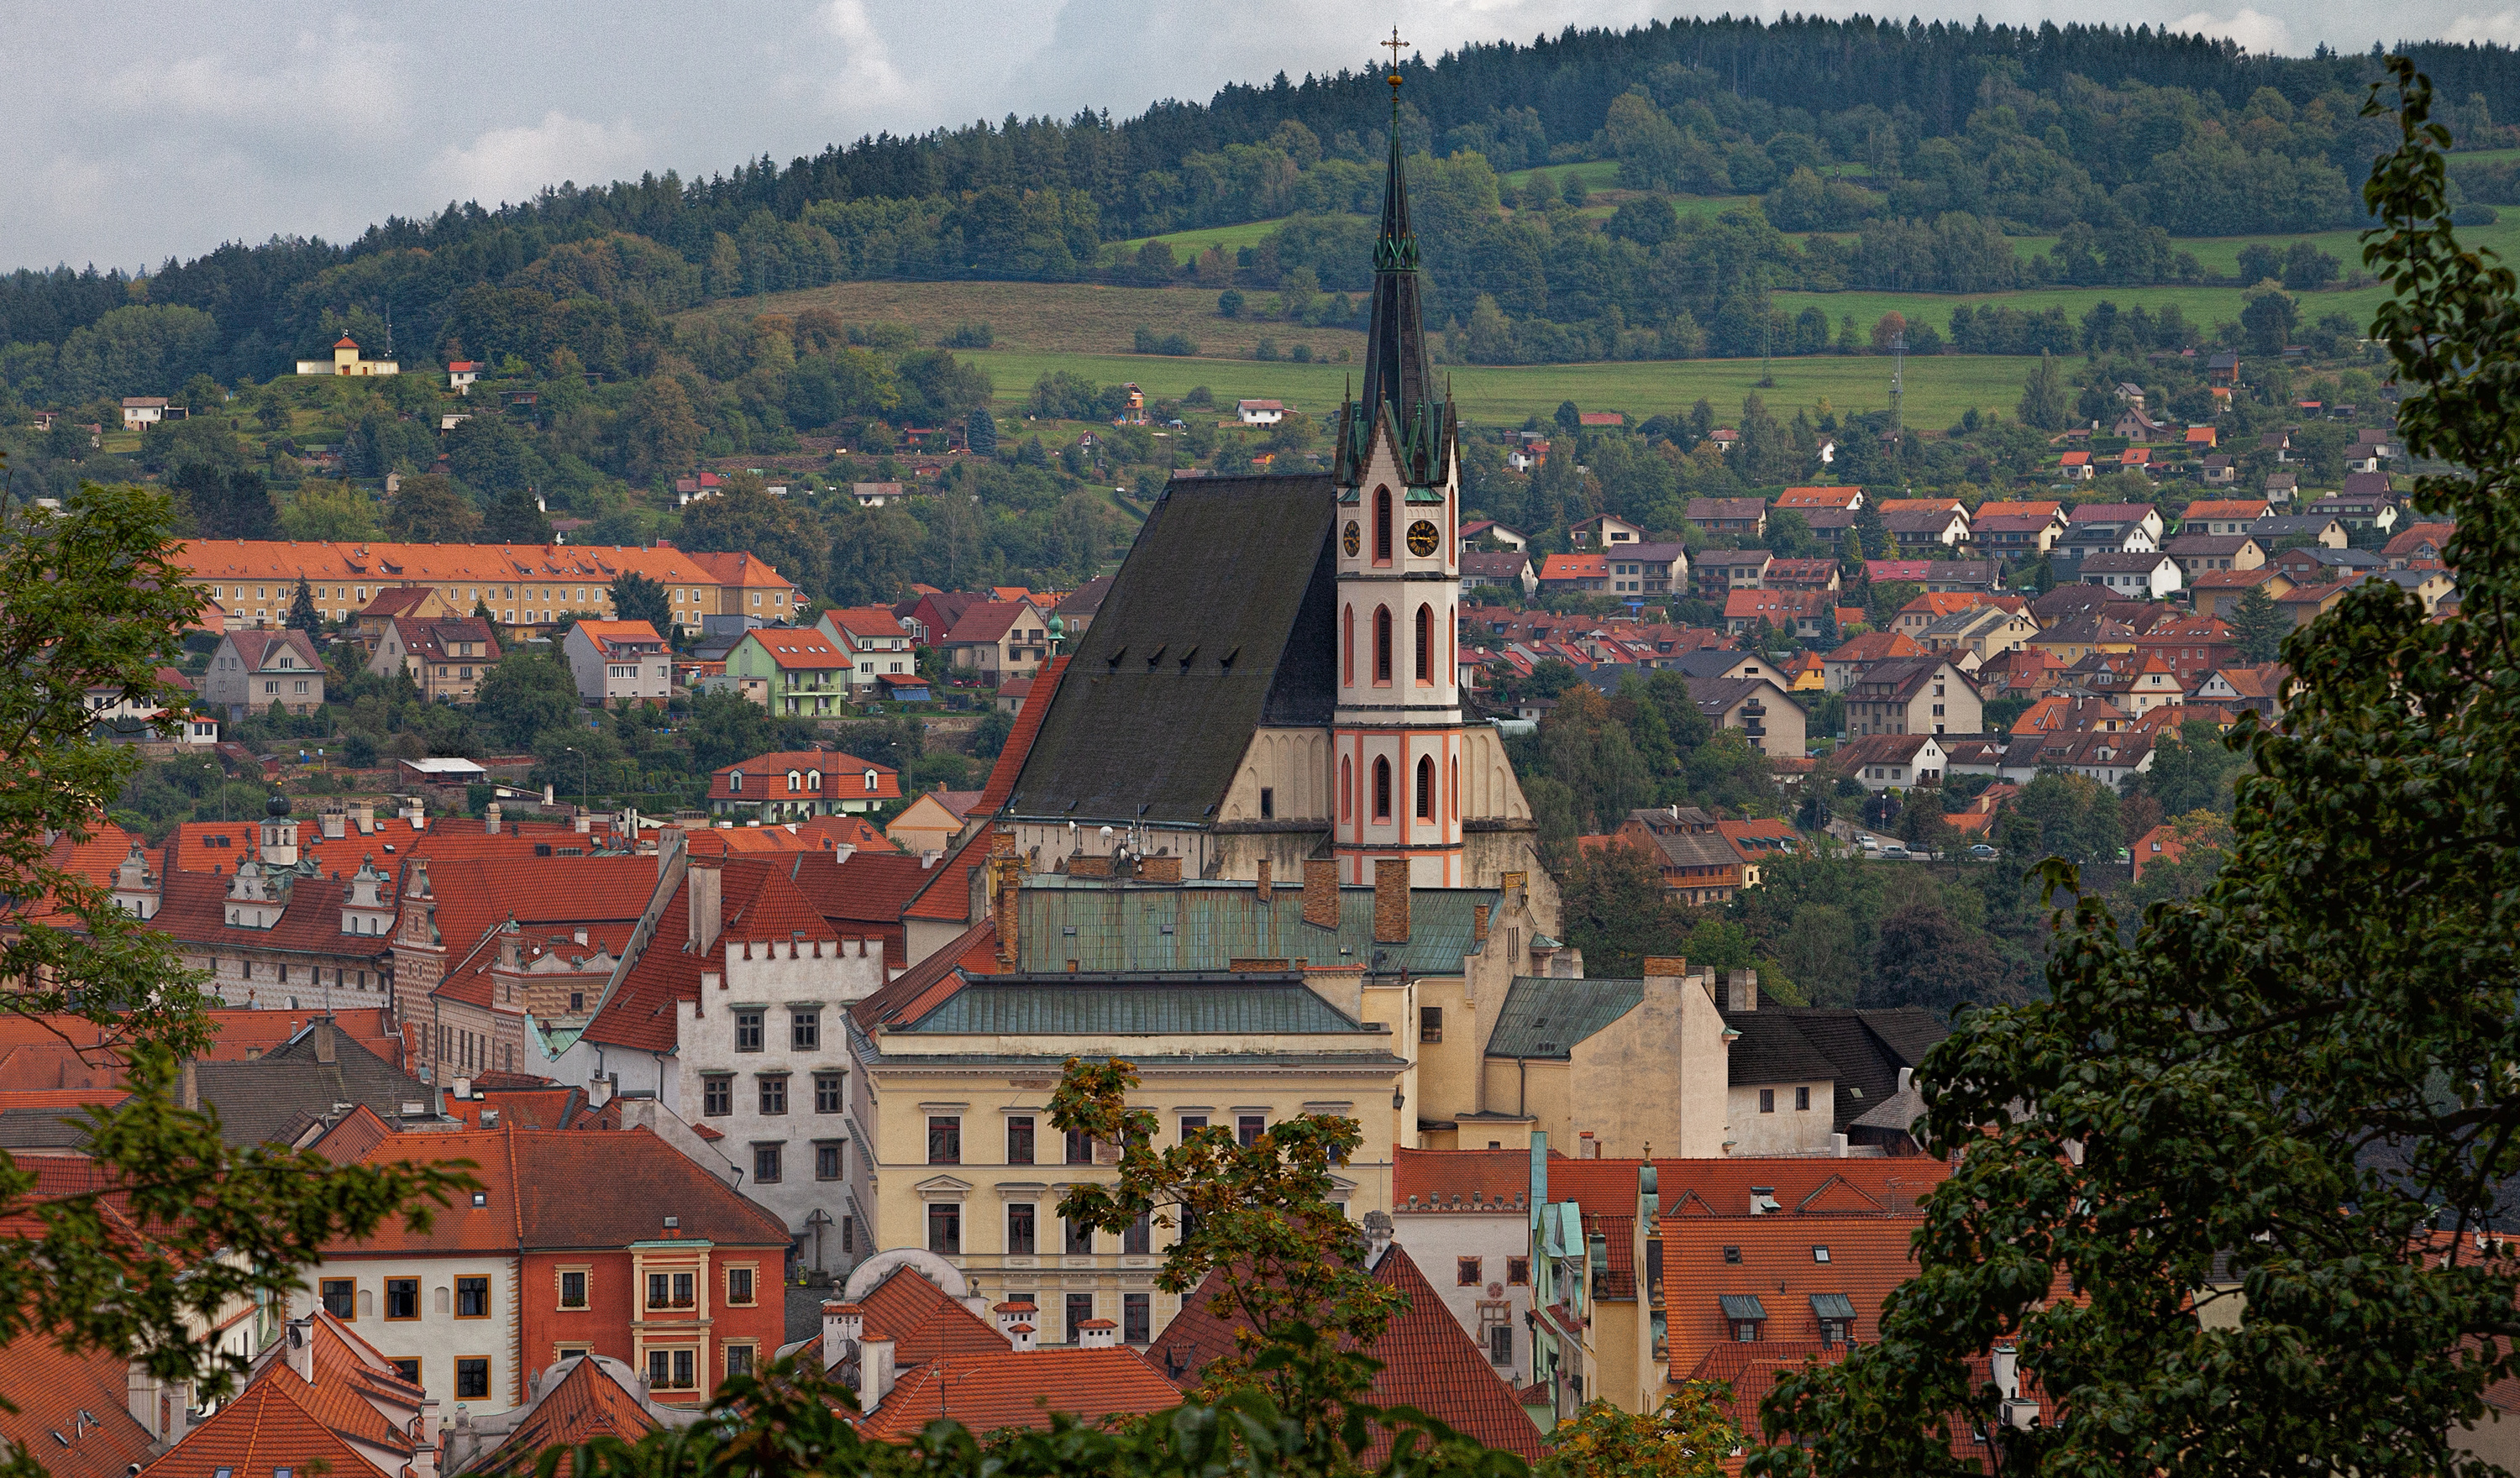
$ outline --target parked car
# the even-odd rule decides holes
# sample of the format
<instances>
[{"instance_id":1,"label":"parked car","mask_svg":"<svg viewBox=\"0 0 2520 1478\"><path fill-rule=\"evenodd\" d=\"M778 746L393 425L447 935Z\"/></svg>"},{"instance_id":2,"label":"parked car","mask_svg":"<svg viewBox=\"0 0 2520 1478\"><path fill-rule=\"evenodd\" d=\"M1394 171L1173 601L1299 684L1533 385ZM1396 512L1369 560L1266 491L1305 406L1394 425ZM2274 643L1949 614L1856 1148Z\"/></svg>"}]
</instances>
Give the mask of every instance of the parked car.
<instances>
[{"instance_id":1,"label":"parked car","mask_svg":"<svg viewBox=\"0 0 2520 1478\"><path fill-rule=\"evenodd\" d=\"M2001 856L2000 850L1988 843L1977 843L1968 848L1968 856L1974 860L1983 861L1993 861Z\"/></svg>"},{"instance_id":2,"label":"parked car","mask_svg":"<svg viewBox=\"0 0 2520 1478\"><path fill-rule=\"evenodd\" d=\"M1881 849L1879 855L1882 860L1912 860L1912 855L1907 847L1901 844L1893 843Z\"/></svg>"}]
</instances>

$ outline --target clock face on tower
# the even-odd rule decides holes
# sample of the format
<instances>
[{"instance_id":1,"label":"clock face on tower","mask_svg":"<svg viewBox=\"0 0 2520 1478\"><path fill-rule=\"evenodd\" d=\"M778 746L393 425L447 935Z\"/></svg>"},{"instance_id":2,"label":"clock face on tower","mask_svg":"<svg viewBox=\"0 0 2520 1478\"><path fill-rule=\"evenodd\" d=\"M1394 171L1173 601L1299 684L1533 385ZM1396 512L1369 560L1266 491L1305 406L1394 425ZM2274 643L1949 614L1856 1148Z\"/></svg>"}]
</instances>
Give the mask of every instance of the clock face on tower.
<instances>
[{"instance_id":1,"label":"clock face on tower","mask_svg":"<svg viewBox=\"0 0 2520 1478\"><path fill-rule=\"evenodd\" d=\"M1346 522L1342 536L1342 545L1345 555L1350 558L1358 557L1361 549L1361 535L1359 523L1352 519Z\"/></svg>"},{"instance_id":2,"label":"clock face on tower","mask_svg":"<svg viewBox=\"0 0 2520 1478\"><path fill-rule=\"evenodd\" d=\"M1440 536L1436 525L1430 521L1421 519L1411 523L1407 535L1407 543L1412 554L1419 558L1428 558L1434 556L1439 546Z\"/></svg>"}]
</instances>

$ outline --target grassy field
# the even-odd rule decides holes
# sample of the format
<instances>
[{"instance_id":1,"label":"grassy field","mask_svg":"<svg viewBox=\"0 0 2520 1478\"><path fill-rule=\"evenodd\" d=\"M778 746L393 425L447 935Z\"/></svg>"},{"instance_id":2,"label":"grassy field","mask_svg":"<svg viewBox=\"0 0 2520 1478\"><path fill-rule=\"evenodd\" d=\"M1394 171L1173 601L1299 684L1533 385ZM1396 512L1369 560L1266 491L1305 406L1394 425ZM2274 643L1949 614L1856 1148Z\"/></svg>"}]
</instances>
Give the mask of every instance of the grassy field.
<instances>
[{"instance_id":1,"label":"grassy field","mask_svg":"<svg viewBox=\"0 0 2520 1478\"><path fill-rule=\"evenodd\" d=\"M1547 172L1561 189L1569 175L1582 178L1588 190L1614 188L1618 185L1619 165L1617 160L1591 160L1564 164L1540 166L1515 171L1499 176L1501 185L1517 191L1526 187L1534 173Z\"/></svg>"},{"instance_id":2,"label":"grassy field","mask_svg":"<svg viewBox=\"0 0 2520 1478\"><path fill-rule=\"evenodd\" d=\"M1194 228L1155 237L1134 239L1116 244L1123 252L1133 254L1150 241L1162 241L1172 247L1177 260L1187 260L1212 246L1219 246L1230 252L1238 248L1256 245L1279 229L1284 217L1259 221Z\"/></svg>"},{"instance_id":3,"label":"grassy field","mask_svg":"<svg viewBox=\"0 0 2520 1478\"><path fill-rule=\"evenodd\" d=\"M1546 417L1568 398L1587 408L1624 410L1637 419L1686 410L1703 396L1727 422L1734 418L1744 395L1757 392L1781 416L1824 400L1841 413L1878 409L1887 404L1890 365L1885 359L1822 357L1774 360L1775 386L1760 390L1757 360L1716 360L1516 367L1462 367L1445 370L1465 419L1483 425L1518 425L1531 415ZM1153 397L1176 397L1204 384L1222 405L1240 398L1279 398L1312 414L1333 409L1355 367L1200 358L1049 354L991 349L968 354L992 374L1001 406L1018 407L1035 380L1057 369L1082 374L1102 383L1136 381ZM1912 426L1937 429L1951 425L1969 407L2010 409L2036 361L2014 357L1955 355L1909 360L1905 414Z\"/></svg>"},{"instance_id":4,"label":"grassy field","mask_svg":"<svg viewBox=\"0 0 2520 1478\"><path fill-rule=\"evenodd\" d=\"M690 314L746 319L764 312L792 314L810 307L823 307L851 322L894 322L912 327L926 343L935 343L958 324L988 322L998 348L1040 353L1127 354L1138 325L1161 334L1185 333L1210 356L1248 358L1262 336L1272 337L1283 353L1298 343L1310 344L1316 355L1332 360L1341 349L1361 355L1365 336L1358 332L1217 317L1217 291L1195 288L1148 289L1078 284L863 282L723 301ZM1268 303L1269 292L1246 290L1255 309Z\"/></svg>"},{"instance_id":5,"label":"grassy field","mask_svg":"<svg viewBox=\"0 0 2520 1478\"><path fill-rule=\"evenodd\" d=\"M2206 325L2237 321L2243 305L2242 289L2223 287L2122 287L2039 289L1985 294L1913 293L1863 291L1832 292L1777 291L1772 297L1778 307L1797 315L1807 306L1819 306L1834 324L1849 314L1865 332L1885 312L1896 310L1912 320L1921 316L1940 332L1947 332L1954 306L2006 306L2036 314L2060 306L2075 321L2103 299L2125 310L2140 304L2152 312L2175 303L2191 323ZM2299 303L2305 324L2336 312L2364 324L2386 292L2376 286L2359 290L2322 291L2302 296Z\"/></svg>"}]
</instances>

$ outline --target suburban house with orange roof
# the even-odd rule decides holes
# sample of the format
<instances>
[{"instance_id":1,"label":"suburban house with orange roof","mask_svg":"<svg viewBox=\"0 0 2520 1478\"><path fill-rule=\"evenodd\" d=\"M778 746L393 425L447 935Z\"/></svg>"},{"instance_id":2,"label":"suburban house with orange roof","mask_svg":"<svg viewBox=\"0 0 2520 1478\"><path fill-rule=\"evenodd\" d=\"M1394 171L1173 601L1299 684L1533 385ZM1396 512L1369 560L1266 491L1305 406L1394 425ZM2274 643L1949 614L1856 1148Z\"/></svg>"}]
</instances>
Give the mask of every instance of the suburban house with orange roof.
<instances>
[{"instance_id":1,"label":"suburban house with orange roof","mask_svg":"<svg viewBox=\"0 0 2520 1478\"><path fill-rule=\"evenodd\" d=\"M408 1478L434 1473L441 1433L441 1404L397 1363L360 1335L363 1327L320 1313L288 1321L272 1343L254 1355L242 1390L182 1435L171 1451L140 1469L158 1478L230 1478L261 1466L310 1472L320 1466L333 1478Z\"/></svg>"},{"instance_id":2,"label":"suburban house with orange roof","mask_svg":"<svg viewBox=\"0 0 2520 1478\"><path fill-rule=\"evenodd\" d=\"M710 679L713 688L732 690L782 717L827 717L845 710L856 659L817 630L782 626L747 629L728 652L724 675Z\"/></svg>"},{"instance_id":3,"label":"suburban house with orange roof","mask_svg":"<svg viewBox=\"0 0 2520 1478\"><path fill-rule=\"evenodd\" d=\"M811 749L766 753L713 771L705 802L712 815L778 823L837 814L864 814L901 799L899 777L895 770L834 750Z\"/></svg>"},{"instance_id":4,"label":"suburban house with orange roof","mask_svg":"<svg viewBox=\"0 0 2520 1478\"><path fill-rule=\"evenodd\" d=\"M562 642L562 653L569 664L582 699L605 707L616 701L652 700L661 702L672 695L672 659L665 639L648 621L581 620L572 625Z\"/></svg>"},{"instance_id":5,"label":"suburban house with orange roof","mask_svg":"<svg viewBox=\"0 0 2520 1478\"><path fill-rule=\"evenodd\" d=\"M1546 555L1538 578L1539 589L1543 592L1598 592L1607 590L1609 577L1609 557L1599 553L1566 553Z\"/></svg>"},{"instance_id":6,"label":"suburban house with orange roof","mask_svg":"<svg viewBox=\"0 0 2520 1478\"><path fill-rule=\"evenodd\" d=\"M372 654L394 618L408 618L424 620L452 618L470 614L469 609L459 609L436 587L416 585L383 588L353 616L357 638Z\"/></svg>"},{"instance_id":7,"label":"suburban house with orange roof","mask_svg":"<svg viewBox=\"0 0 2520 1478\"><path fill-rule=\"evenodd\" d=\"M2074 481L2088 481L2093 476L2092 456L2088 450L2073 450L2062 453L2059 460L2059 473L2064 479Z\"/></svg>"},{"instance_id":8,"label":"suburban house with orange roof","mask_svg":"<svg viewBox=\"0 0 2520 1478\"><path fill-rule=\"evenodd\" d=\"M1806 486L1784 488L1774 506L1778 510L1794 510L1799 512L1827 511L1852 514L1860 511L1866 506L1863 488L1855 486Z\"/></svg>"},{"instance_id":9,"label":"suburban house with orange roof","mask_svg":"<svg viewBox=\"0 0 2520 1478\"><path fill-rule=\"evenodd\" d=\"M2250 499L2201 499L2190 502L2181 515L2181 532L2220 535L2249 534L2256 521L2271 515L2271 505L2265 498Z\"/></svg>"},{"instance_id":10,"label":"suburban house with orange roof","mask_svg":"<svg viewBox=\"0 0 2520 1478\"><path fill-rule=\"evenodd\" d=\"M1746 632L1761 621L1798 638L1820 638L1834 618L1834 605L1826 591L1734 590L1726 596L1724 613L1727 631L1735 636Z\"/></svg>"},{"instance_id":11,"label":"suburban house with orange roof","mask_svg":"<svg viewBox=\"0 0 2520 1478\"><path fill-rule=\"evenodd\" d=\"M884 827L884 834L904 849L916 853L941 853L949 849L955 838L961 833L980 801L981 791L949 791L940 785L935 789L921 793Z\"/></svg>"},{"instance_id":12,"label":"suburban house with orange roof","mask_svg":"<svg viewBox=\"0 0 2520 1478\"><path fill-rule=\"evenodd\" d=\"M1895 630L1866 632L1851 638L1823 657L1825 692L1842 692L1852 685L1863 672L1875 663L1905 657L1923 656L1924 649L1910 635Z\"/></svg>"},{"instance_id":13,"label":"suburban house with orange roof","mask_svg":"<svg viewBox=\"0 0 2520 1478\"><path fill-rule=\"evenodd\" d=\"M1719 834L1733 847L1741 862L1743 887L1759 886L1761 865L1779 856L1792 855L1802 850L1804 843L1801 834L1788 821L1773 819L1718 820L1716 825Z\"/></svg>"}]
</instances>

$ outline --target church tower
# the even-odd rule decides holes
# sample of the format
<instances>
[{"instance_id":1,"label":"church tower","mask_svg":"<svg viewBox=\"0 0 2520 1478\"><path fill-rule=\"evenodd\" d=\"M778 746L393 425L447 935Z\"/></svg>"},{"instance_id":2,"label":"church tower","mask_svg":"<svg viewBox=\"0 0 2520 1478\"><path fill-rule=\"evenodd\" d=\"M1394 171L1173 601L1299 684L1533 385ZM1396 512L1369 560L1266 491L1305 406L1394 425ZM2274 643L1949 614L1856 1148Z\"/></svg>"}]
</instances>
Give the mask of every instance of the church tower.
<instances>
[{"instance_id":1,"label":"church tower","mask_svg":"<svg viewBox=\"0 0 2520 1478\"><path fill-rule=\"evenodd\" d=\"M1400 76L1396 55L1390 76L1393 112L1385 195L1374 251L1374 275L1362 395L1341 407L1334 463L1337 694L1332 733L1333 848L1343 883L1372 883L1377 861L1405 858L1414 887L1468 886L1464 869L1462 778L1464 740L1457 661L1460 596L1457 425L1453 405L1432 385L1421 324L1418 246L1410 221L1398 114Z\"/></svg>"}]
</instances>

